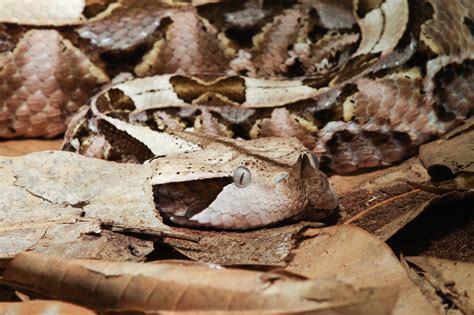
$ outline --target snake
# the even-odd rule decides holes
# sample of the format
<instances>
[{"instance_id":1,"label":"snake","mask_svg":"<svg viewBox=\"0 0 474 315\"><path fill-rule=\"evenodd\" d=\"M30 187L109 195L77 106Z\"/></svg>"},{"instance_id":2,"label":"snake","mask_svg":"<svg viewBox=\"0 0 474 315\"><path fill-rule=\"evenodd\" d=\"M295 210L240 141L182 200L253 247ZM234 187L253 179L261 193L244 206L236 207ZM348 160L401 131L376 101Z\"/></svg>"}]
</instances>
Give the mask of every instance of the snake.
<instances>
[{"instance_id":1,"label":"snake","mask_svg":"<svg viewBox=\"0 0 474 315\"><path fill-rule=\"evenodd\" d=\"M0 12L0 138L53 138L65 134L63 149L85 155L119 162L144 163L156 168L155 189L156 204L163 216L175 224L234 229L263 227L310 211L321 219L338 205L337 197L325 174L350 174L395 164L416 154L420 145L439 137L469 119L474 109L474 7L470 1L415 0L281 1L252 0L235 2L223 1L73 0L69 1L3 1Z\"/></svg>"}]
</instances>

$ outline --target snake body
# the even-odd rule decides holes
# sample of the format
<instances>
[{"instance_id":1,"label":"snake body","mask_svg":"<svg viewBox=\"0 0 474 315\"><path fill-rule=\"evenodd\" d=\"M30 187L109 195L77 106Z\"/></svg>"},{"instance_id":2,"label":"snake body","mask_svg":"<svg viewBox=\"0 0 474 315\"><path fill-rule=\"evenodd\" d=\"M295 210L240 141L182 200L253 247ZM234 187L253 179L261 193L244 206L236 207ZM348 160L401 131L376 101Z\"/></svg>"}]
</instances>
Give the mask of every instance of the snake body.
<instances>
[{"instance_id":1,"label":"snake body","mask_svg":"<svg viewBox=\"0 0 474 315\"><path fill-rule=\"evenodd\" d=\"M320 167L339 173L348 173L368 168L390 165L416 153L420 145L443 134L463 122L474 110L474 41L472 31L474 13L469 1L409 0L372 2L359 0L334 3L330 1L246 1L237 3L222 1L197 1L191 5L144 0L90 1L73 0L68 4L55 1L37 1L44 13L33 17L22 3L4 3L0 16L0 137L55 137L68 129L64 148L84 154L113 160L143 162L157 155L152 138L130 130L145 128L163 133L190 131L213 134L216 140L225 137L252 139L271 137L295 137L320 160ZM260 219L233 223L232 227L260 226L271 222ZM90 107L73 116L95 94ZM208 217L201 222L212 226Z\"/></svg>"}]
</instances>

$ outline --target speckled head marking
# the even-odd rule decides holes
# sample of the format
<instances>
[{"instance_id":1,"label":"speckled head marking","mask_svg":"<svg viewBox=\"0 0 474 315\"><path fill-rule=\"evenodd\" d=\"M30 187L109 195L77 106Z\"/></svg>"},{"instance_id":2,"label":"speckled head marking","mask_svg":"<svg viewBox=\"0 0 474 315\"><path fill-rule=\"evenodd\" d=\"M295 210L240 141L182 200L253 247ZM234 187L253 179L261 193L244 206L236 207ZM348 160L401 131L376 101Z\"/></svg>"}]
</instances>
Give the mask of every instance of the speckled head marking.
<instances>
[{"instance_id":1,"label":"speckled head marking","mask_svg":"<svg viewBox=\"0 0 474 315\"><path fill-rule=\"evenodd\" d=\"M152 181L155 185L157 205L160 211L173 222L184 225L201 226L230 229L243 229L264 226L280 221L300 213L307 208L322 209L333 209L337 207L337 197L330 186L327 178L318 168L313 156L296 139L274 138L266 138L249 141L243 141L224 139L220 141L211 141L210 136L193 134L179 133L184 139L197 141L203 149L187 153L158 158L149 162L156 175ZM279 151L271 150L278 145Z\"/></svg>"}]
</instances>

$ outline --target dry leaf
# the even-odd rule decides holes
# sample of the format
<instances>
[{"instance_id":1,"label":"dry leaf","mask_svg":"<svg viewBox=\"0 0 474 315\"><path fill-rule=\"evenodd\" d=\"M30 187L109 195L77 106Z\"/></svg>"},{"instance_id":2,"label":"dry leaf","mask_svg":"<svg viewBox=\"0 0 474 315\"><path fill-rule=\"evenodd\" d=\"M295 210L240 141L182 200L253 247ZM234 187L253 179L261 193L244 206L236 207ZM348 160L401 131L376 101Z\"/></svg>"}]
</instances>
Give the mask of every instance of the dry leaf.
<instances>
[{"instance_id":1,"label":"dry leaf","mask_svg":"<svg viewBox=\"0 0 474 315\"><path fill-rule=\"evenodd\" d=\"M430 256L447 259L469 262L474 262L474 222L472 212L474 201L473 194L463 193L464 197L460 200L451 200L447 203L435 205L421 215L406 226L389 240L390 246L405 255L416 256Z\"/></svg>"},{"instance_id":2,"label":"dry leaf","mask_svg":"<svg viewBox=\"0 0 474 315\"><path fill-rule=\"evenodd\" d=\"M424 145L420 147L420 158L432 178L437 181L449 179L459 175L473 178L474 174L474 119L471 119L461 126L451 131L440 139Z\"/></svg>"},{"instance_id":3,"label":"dry leaf","mask_svg":"<svg viewBox=\"0 0 474 315\"><path fill-rule=\"evenodd\" d=\"M457 261L446 260L433 257L405 257L411 270L411 275L417 284L425 290L425 292L429 292L429 297L437 304L444 304L447 309L450 313L454 314L460 311L464 314L472 314L474 311L474 264Z\"/></svg>"},{"instance_id":4,"label":"dry leaf","mask_svg":"<svg viewBox=\"0 0 474 315\"><path fill-rule=\"evenodd\" d=\"M391 250L385 243L372 235L356 227L350 226L335 226L321 229L311 229L303 233L305 237L293 251L287 270L303 275L312 279L322 279L329 278L344 281L358 288L385 286L397 286L399 290L399 297L392 314L439 314L437 312L415 284L410 280L404 269Z\"/></svg>"},{"instance_id":5,"label":"dry leaf","mask_svg":"<svg viewBox=\"0 0 474 315\"><path fill-rule=\"evenodd\" d=\"M357 225L385 240L394 234L423 211L432 199L438 197L438 194L420 190L407 183L424 183L430 178L418 159L413 158L398 166L354 176L332 176L330 180L340 199L340 223Z\"/></svg>"},{"instance_id":6,"label":"dry leaf","mask_svg":"<svg viewBox=\"0 0 474 315\"><path fill-rule=\"evenodd\" d=\"M68 315L72 314L79 315L92 315L97 314L93 311L83 307L68 303L56 301L36 300L34 301L25 302L5 303L0 303L0 314L17 315L45 315L49 314L62 315Z\"/></svg>"},{"instance_id":7,"label":"dry leaf","mask_svg":"<svg viewBox=\"0 0 474 315\"><path fill-rule=\"evenodd\" d=\"M12 257L18 252L27 250L50 255L73 258L83 258L125 261L141 261L145 260L145 256L152 252L154 248L152 241L143 240L138 238L118 233L114 233L103 228L98 220L89 220L85 221L77 220L68 220L61 222L36 222L15 224L11 224L7 227L0 225L0 241L3 245L0 251L0 266L2 266Z\"/></svg>"},{"instance_id":8,"label":"dry leaf","mask_svg":"<svg viewBox=\"0 0 474 315\"><path fill-rule=\"evenodd\" d=\"M291 249L295 247L300 234L304 229L315 226L311 223L303 222L279 227L272 227L254 231L242 232L212 231L203 231L180 228L175 230L190 236L191 240L171 238L164 238L164 242L170 245L184 255L194 260L209 262L227 266L232 265L260 265L285 266L288 258L291 253ZM198 241L193 241L193 239L198 239Z\"/></svg>"},{"instance_id":9,"label":"dry leaf","mask_svg":"<svg viewBox=\"0 0 474 315\"><path fill-rule=\"evenodd\" d=\"M183 265L176 261L151 264L123 263L106 262L93 260L68 260L29 253L21 253L13 259L4 272L2 282L44 295L101 309L130 310L142 311L173 310L247 310L276 311L286 313L309 312L313 314L325 314L332 311L341 314L389 314L397 295L397 290L392 288L374 288L355 290L350 286L335 280L325 280L311 281L290 274L266 273L242 270L229 270L204 266L200 264L194 265L188 262Z\"/></svg>"},{"instance_id":10,"label":"dry leaf","mask_svg":"<svg viewBox=\"0 0 474 315\"><path fill-rule=\"evenodd\" d=\"M15 158L0 158L0 211L2 219L0 226L0 237L10 245L1 247L1 257L7 258L23 250L34 249L75 257L101 257L97 249L104 248L103 258L117 257L123 249L116 248L116 255L107 256L114 250L105 249L114 244L124 247L131 246L136 249L136 259L142 259L151 249L151 243L126 236L103 234L102 224L117 225L161 231L170 231L161 221L155 210L152 187L150 180L152 173L150 169L141 165L121 164L83 157L75 154L57 151L49 151L35 153ZM71 245L72 243L93 241L94 245L81 244ZM127 259L135 259L129 249Z\"/></svg>"}]
</instances>

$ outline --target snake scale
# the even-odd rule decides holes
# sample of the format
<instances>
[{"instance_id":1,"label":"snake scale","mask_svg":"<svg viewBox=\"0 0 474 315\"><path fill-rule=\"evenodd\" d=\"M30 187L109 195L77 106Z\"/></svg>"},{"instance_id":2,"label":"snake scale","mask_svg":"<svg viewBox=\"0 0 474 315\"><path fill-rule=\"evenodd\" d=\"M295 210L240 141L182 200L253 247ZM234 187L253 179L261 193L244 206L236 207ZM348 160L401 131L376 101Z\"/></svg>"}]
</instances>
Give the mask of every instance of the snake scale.
<instances>
[{"instance_id":1,"label":"snake scale","mask_svg":"<svg viewBox=\"0 0 474 315\"><path fill-rule=\"evenodd\" d=\"M370 168L391 165L415 154L420 145L441 135L465 121L474 111L474 5L469 0L340 0L232 1L204 0L182 1L124 0L18 1L4 0L0 2L0 138L55 137L67 131L63 149L114 161L145 163L156 169L155 188L157 206L166 217L177 224L240 228L264 226L298 214L308 208L317 208L321 218L337 206L337 198L321 169L334 173L351 173Z\"/></svg>"}]
</instances>

